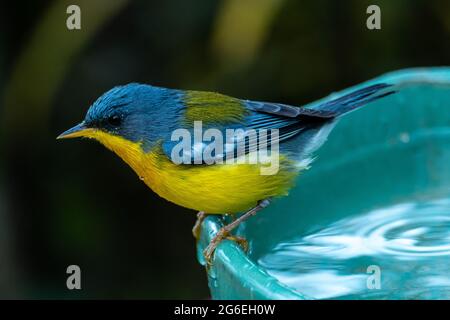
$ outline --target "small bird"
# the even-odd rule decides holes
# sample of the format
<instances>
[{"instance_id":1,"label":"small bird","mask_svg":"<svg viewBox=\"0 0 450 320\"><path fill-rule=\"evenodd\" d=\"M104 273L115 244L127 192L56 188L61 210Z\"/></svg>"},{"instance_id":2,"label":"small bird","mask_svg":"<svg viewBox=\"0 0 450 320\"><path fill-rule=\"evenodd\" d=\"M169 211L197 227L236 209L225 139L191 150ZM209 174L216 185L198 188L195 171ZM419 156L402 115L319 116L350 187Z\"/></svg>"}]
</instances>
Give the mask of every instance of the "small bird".
<instances>
[{"instance_id":1,"label":"small bird","mask_svg":"<svg viewBox=\"0 0 450 320\"><path fill-rule=\"evenodd\" d=\"M234 216L235 220L218 231L204 252L205 259L210 265L216 247L224 238L232 238L246 247L245 239L230 235L232 230L241 223L268 205L273 198L287 195L301 170L308 169L313 159L313 153L323 144L339 117L371 102L394 93L391 85L384 83L371 85L327 102L310 107L297 107L284 104L244 100L213 92L190 91L171 89L136 83L131 83L123 86L117 86L105 93L92 104L82 122L58 136L57 139L82 137L95 139L122 158L152 190L165 199L181 206L199 211L198 218L193 230L198 239L201 222L207 214L226 214ZM278 157L279 169L273 174L262 174L261 169L268 164L260 163L217 161L210 163L203 161L179 163L173 159L173 152L177 144L172 135L178 129L183 128L191 132L199 121L205 130L214 128L222 132L231 129L246 133L252 130L277 130L276 139L271 136L266 142L271 146L277 143L279 147L273 154ZM244 148L239 152L235 144L243 139L234 137L225 146L226 152L212 154L215 160L239 160L256 152L262 143L262 139L244 138ZM183 159L191 160L204 153L206 145L195 141L182 154Z\"/></svg>"}]
</instances>

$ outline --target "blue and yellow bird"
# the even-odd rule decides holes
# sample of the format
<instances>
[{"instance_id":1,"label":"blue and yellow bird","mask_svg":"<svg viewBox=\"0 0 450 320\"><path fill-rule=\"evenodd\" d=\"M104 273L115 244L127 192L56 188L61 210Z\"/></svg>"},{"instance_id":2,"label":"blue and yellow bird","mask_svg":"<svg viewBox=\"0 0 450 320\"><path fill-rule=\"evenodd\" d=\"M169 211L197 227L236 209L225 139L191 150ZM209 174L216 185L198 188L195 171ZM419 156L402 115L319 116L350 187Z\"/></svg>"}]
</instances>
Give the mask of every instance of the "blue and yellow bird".
<instances>
[{"instance_id":1,"label":"blue and yellow bird","mask_svg":"<svg viewBox=\"0 0 450 320\"><path fill-rule=\"evenodd\" d=\"M298 107L283 104L243 100L217 93L170 89L135 83L112 88L94 102L81 123L61 134L57 139L83 137L95 139L122 158L152 190L162 197L181 206L199 211L199 217L193 232L198 237L199 226L205 214L234 214L246 212L218 232L204 252L206 259L210 262L215 249L222 239L231 236L230 232L240 223L269 204L271 198L287 195L298 174L309 167L314 151L321 146L340 116L394 92L390 85L382 83L371 85L312 108ZM279 169L275 174L261 174L262 163L217 162L212 164L202 163L175 163L171 157L175 143L172 138L172 133L179 128L193 130L195 121L201 121L204 130L214 128L223 131L227 129L241 129L245 132L251 129L277 129ZM246 148L240 154L232 148L232 158L245 157L256 149ZM203 147L192 146L189 156L194 156L196 150L203 151ZM243 243L244 240L233 237Z\"/></svg>"}]
</instances>

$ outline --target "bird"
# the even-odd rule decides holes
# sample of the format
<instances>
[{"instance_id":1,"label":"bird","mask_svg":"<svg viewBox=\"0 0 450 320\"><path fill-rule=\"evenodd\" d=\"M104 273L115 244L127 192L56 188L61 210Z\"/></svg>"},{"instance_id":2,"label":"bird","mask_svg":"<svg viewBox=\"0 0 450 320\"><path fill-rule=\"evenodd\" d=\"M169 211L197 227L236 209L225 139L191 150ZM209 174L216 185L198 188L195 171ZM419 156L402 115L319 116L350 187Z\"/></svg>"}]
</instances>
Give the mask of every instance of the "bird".
<instances>
[{"instance_id":1,"label":"bird","mask_svg":"<svg viewBox=\"0 0 450 320\"><path fill-rule=\"evenodd\" d=\"M231 215L234 220L224 226L216 233L203 253L208 265L212 264L215 249L222 240L229 238L238 242L247 250L248 246L245 239L232 235L232 231L241 223L269 205L273 199L287 195L296 182L298 175L312 166L315 151L323 144L338 121L342 116L372 102L395 93L390 83L375 83L336 98L310 106L294 106L286 104L240 99L216 92L172 89L139 83L130 83L115 87L100 96L88 109L83 120L77 125L59 135L56 139L62 139L82 137L96 140L115 153L134 170L141 180L159 196L178 205L198 211L196 224L193 229L194 236L198 239L202 221L210 214ZM209 145L202 141L190 142L180 152L174 152L179 146L179 140L174 139L173 133L181 129L194 135L199 122L202 130L215 129L214 133L241 132L230 137L219 152L210 152L210 158L202 158ZM267 168L267 163L243 161L258 152L261 146L273 148L269 154L277 157L278 169L270 174L263 174L262 169ZM245 134L256 130L276 133L265 140ZM181 155L182 162L174 158L174 154Z\"/></svg>"}]
</instances>

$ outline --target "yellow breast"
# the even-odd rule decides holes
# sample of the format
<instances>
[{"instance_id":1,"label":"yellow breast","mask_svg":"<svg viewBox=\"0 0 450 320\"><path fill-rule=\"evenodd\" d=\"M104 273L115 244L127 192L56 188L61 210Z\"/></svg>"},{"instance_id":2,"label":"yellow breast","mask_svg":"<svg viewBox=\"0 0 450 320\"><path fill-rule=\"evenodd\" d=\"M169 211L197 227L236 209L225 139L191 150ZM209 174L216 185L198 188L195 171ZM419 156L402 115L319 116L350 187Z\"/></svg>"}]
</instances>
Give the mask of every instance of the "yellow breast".
<instances>
[{"instance_id":1,"label":"yellow breast","mask_svg":"<svg viewBox=\"0 0 450 320\"><path fill-rule=\"evenodd\" d=\"M261 175L261 164L230 164L198 165L177 165L173 163L162 152L160 147L156 147L152 151L145 153L142 149L140 143L134 143L117 136L110 135L97 130L91 137L96 139L120 156L139 176L148 186L160 196L181 206L209 213L230 214L244 211L256 205L258 201L271 197L285 195L291 186L298 171L294 170L288 159L280 159L280 170L274 175Z\"/></svg>"}]
</instances>

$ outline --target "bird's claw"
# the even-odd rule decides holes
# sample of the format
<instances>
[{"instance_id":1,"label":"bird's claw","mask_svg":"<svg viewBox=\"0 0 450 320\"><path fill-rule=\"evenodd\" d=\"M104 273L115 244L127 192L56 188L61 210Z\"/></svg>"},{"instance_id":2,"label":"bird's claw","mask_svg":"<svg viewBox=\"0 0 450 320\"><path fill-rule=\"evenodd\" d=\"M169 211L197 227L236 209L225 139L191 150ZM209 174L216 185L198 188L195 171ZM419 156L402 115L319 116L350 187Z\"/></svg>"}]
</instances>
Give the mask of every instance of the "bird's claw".
<instances>
[{"instance_id":1,"label":"bird's claw","mask_svg":"<svg viewBox=\"0 0 450 320\"><path fill-rule=\"evenodd\" d=\"M245 253L247 253L249 248L249 244L247 240L243 237L234 235L229 235L225 238L227 239L235 242L238 243Z\"/></svg>"},{"instance_id":2,"label":"bird's claw","mask_svg":"<svg viewBox=\"0 0 450 320\"><path fill-rule=\"evenodd\" d=\"M212 264L212 260L214 256L215 251L217 247L221 242L224 239L228 236L228 231L227 231L223 228L222 227L212 239L209 244L205 249L203 253L206 263L207 270Z\"/></svg>"},{"instance_id":3,"label":"bird's claw","mask_svg":"<svg viewBox=\"0 0 450 320\"><path fill-rule=\"evenodd\" d=\"M226 229L222 228L217 233L203 252L206 264L208 270L212 265L214 254L217 247L224 239L228 239L236 242L240 245L245 252L247 252L249 247L248 242L245 238L238 236L228 234L230 233Z\"/></svg>"}]
</instances>

